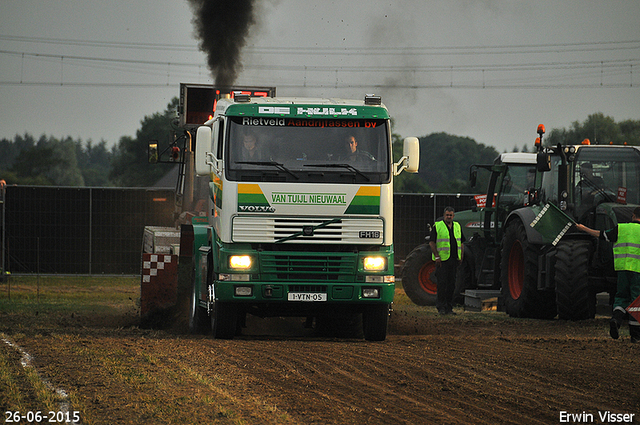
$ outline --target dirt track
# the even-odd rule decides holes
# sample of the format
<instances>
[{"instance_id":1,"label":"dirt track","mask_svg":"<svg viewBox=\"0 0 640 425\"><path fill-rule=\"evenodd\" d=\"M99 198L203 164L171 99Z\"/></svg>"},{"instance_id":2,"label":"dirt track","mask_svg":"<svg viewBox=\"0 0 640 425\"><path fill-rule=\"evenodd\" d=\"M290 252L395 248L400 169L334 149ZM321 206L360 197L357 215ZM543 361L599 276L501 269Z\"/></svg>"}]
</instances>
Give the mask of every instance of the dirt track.
<instances>
[{"instance_id":1,"label":"dirt track","mask_svg":"<svg viewBox=\"0 0 640 425\"><path fill-rule=\"evenodd\" d=\"M270 334L256 327L252 333L229 341L150 330L76 317L51 326L51 330L34 334L10 324L7 335L34 357L33 362L41 376L69 393L72 409L81 411L82 423L105 424L204 423L287 424L509 424L560 424L564 414L592 414L592 423L601 423L599 411L633 415L634 423L640 423L640 346L630 344L627 332L617 341L607 338L607 317L576 323L509 319L499 312L472 313L459 311L457 316L438 317L431 308L403 305L395 307L387 340L380 343L312 337L298 322L288 321Z\"/></svg>"}]
</instances>

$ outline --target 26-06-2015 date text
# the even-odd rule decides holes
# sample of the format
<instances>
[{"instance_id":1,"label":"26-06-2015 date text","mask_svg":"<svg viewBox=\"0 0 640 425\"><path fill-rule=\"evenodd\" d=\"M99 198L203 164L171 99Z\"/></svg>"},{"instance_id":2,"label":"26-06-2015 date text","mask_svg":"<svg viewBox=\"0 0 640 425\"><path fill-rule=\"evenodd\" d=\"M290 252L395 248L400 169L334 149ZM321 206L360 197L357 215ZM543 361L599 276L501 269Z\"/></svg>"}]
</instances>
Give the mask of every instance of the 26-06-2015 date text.
<instances>
[{"instance_id":1,"label":"26-06-2015 date text","mask_svg":"<svg viewBox=\"0 0 640 425\"><path fill-rule=\"evenodd\" d=\"M17 411L5 411L5 424L31 424L54 423L80 423L80 412L76 411L29 411L25 412Z\"/></svg>"}]
</instances>

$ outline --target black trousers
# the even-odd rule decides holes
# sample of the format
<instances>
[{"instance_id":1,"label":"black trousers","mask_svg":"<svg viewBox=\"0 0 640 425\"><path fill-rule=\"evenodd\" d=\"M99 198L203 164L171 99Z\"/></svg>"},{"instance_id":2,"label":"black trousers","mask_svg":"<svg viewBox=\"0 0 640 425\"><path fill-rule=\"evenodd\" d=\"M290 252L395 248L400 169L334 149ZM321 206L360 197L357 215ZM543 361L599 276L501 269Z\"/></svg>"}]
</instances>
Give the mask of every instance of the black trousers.
<instances>
[{"instance_id":1,"label":"black trousers","mask_svg":"<svg viewBox=\"0 0 640 425\"><path fill-rule=\"evenodd\" d=\"M450 259L441 263L441 266L436 269L437 287L436 308L440 311L444 310L444 311L448 312L452 311L453 305L452 306L455 287L458 262L456 259Z\"/></svg>"}]
</instances>

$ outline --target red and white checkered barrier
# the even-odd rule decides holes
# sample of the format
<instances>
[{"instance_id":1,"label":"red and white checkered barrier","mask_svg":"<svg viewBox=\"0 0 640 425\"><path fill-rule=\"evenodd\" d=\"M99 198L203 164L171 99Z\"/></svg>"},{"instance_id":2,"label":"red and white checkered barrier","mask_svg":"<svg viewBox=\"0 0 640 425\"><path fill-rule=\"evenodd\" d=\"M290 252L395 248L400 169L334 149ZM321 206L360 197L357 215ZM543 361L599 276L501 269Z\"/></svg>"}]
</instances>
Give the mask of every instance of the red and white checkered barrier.
<instances>
[{"instance_id":1,"label":"red and white checkered barrier","mask_svg":"<svg viewBox=\"0 0 640 425\"><path fill-rule=\"evenodd\" d=\"M143 317L157 310L172 308L176 304L177 296L178 260L178 255L155 254L143 253L142 258L141 285L141 315Z\"/></svg>"},{"instance_id":2,"label":"red and white checkered barrier","mask_svg":"<svg viewBox=\"0 0 640 425\"><path fill-rule=\"evenodd\" d=\"M152 277L156 277L160 273L162 276L166 264L169 270L172 264L177 266L177 256L158 254L143 254L142 277L142 282L150 282Z\"/></svg>"}]
</instances>

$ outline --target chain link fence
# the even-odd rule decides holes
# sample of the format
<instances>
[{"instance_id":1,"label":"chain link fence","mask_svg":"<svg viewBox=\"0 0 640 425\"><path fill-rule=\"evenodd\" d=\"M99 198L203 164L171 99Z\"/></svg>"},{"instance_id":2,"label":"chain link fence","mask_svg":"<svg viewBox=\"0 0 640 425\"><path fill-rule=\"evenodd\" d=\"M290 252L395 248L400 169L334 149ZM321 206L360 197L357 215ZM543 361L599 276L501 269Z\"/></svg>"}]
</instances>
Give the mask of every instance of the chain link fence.
<instances>
[{"instance_id":1,"label":"chain link fence","mask_svg":"<svg viewBox=\"0 0 640 425\"><path fill-rule=\"evenodd\" d=\"M442 217L445 207L450 206L459 211L469 209L476 204L472 194L451 194L432 193L428 194L394 194L394 234L395 264L399 263L417 246L425 242L424 238L428 235L429 225L433 225L438 218Z\"/></svg>"},{"instance_id":2,"label":"chain link fence","mask_svg":"<svg viewBox=\"0 0 640 425\"><path fill-rule=\"evenodd\" d=\"M173 190L165 189L85 188L68 188L33 186L7 186L3 206L3 255L5 270L15 273L36 274L85 274L134 275L139 273L143 232L145 226L173 226L175 196ZM471 208L474 195L464 194L394 194L394 230L395 262L400 263L413 248L422 243L428 232L428 226L442 216L445 206L452 206L458 211Z\"/></svg>"},{"instance_id":3,"label":"chain link fence","mask_svg":"<svg viewBox=\"0 0 640 425\"><path fill-rule=\"evenodd\" d=\"M79 188L20 186L8 186L2 211L5 225L3 253L6 270L14 273L69 274L138 274L140 269L140 257L144 225L173 226L173 215L175 199L174 191L165 189Z\"/></svg>"}]
</instances>

